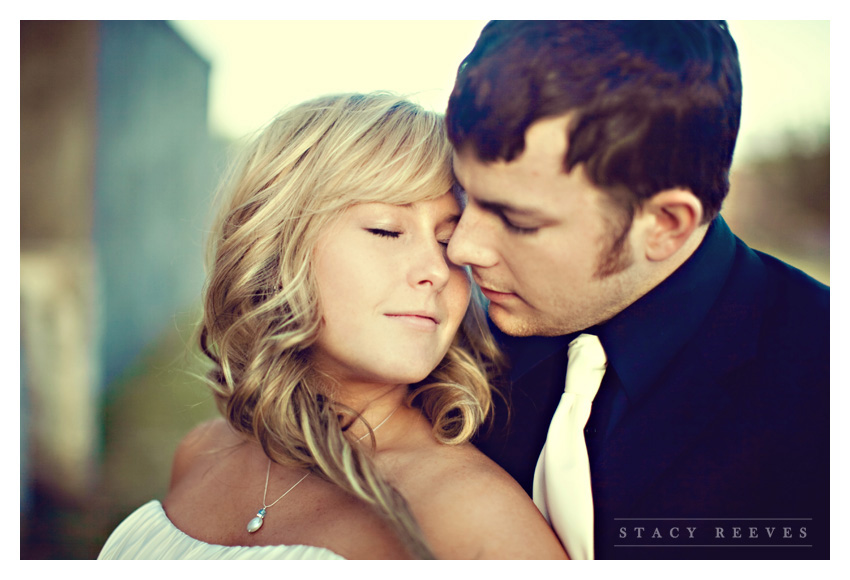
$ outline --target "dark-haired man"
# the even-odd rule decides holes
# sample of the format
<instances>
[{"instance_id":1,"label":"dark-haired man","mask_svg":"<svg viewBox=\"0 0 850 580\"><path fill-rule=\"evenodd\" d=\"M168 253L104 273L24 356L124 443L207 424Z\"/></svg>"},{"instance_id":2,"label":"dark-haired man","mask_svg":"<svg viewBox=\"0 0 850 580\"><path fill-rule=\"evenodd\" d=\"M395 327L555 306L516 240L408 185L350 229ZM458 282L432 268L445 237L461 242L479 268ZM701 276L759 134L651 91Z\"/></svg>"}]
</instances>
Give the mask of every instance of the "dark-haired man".
<instances>
[{"instance_id":1,"label":"dark-haired man","mask_svg":"<svg viewBox=\"0 0 850 580\"><path fill-rule=\"evenodd\" d=\"M496 429L478 445L513 475L535 499L574 558L829 558L829 289L790 266L751 249L734 236L720 216L739 125L742 89L736 46L724 22L523 22L490 22L460 68L447 111L448 133L456 149L455 171L468 203L447 250L451 261L470 266L511 360L510 413L498 408ZM575 452L558 450L565 432L559 424L564 399L580 400L564 387L573 344L589 336L601 346L600 381L589 394L590 420L581 419L589 462L576 473ZM590 537L573 544L571 525L583 519L568 502L582 495L581 482L589 470Z\"/></svg>"}]
</instances>

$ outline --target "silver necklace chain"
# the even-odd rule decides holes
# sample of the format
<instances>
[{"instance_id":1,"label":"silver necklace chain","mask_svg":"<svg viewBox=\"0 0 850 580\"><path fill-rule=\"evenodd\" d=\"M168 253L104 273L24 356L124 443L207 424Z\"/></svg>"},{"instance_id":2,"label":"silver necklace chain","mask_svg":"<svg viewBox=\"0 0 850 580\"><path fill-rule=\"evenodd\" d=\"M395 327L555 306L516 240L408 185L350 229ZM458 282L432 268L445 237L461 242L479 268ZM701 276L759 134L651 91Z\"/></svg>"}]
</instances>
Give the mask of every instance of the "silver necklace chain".
<instances>
[{"instance_id":1,"label":"silver necklace chain","mask_svg":"<svg viewBox=\"0 0 850 580\"><path fill-rule=\"evenodd\" d=\"M310 475L309 471L300 479L282 494L280 497L270 504L266 504L267 493L270 474L271 459L269 459L262 503L263 507L258 512L256 516L248 523L247 528L248 532L253 533L259 530L263 524L267 509L271 508L282 499ZM399 405L370 432L373 433L386 423L401 406ZM369 435L369 431L356 440L361 441Z\"/></svg>"},{"instance_id":2,"label":"silver necklace chain","mask_svg":"<svg viewBox=\"0 0 850 580\"><path fill-rule=\"evenodd\" d=\"M373 433L376 431L388 421L400 407L400 405L395 408L375 427L370 431ZM369 430L368 432L357 439L358 442L364 440L369 434Z\"/></svg>"},{"instance_id":3,"label":"silver necklace chain","mask_svg":"<svg viewBox=\"0 0 850 580\"><path fill-rule=\"evenodd\" d=\"M264 491L263 502L263 510L267 509L273 506L277 503L298 485L311 474L308 472L300 479L286 491L276 500L272 503L267 505L266 502L267 491L269 479L271 460L269 460L267 470L267 474Z\"/></svg>"}]
</instances>

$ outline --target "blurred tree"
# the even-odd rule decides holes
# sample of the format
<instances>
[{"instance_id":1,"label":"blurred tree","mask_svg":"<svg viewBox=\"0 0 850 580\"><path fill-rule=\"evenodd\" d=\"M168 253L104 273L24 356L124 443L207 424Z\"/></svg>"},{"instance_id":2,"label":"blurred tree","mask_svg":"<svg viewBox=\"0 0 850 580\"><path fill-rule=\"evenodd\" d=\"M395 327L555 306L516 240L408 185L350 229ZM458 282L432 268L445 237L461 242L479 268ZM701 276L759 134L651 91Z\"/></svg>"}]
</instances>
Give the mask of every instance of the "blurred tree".
<instances>
[{"instance_id":1,"label":"blurred tree","mask_svg":"<svg viewBox=\"0 0 850 580\"><path fill-rule=\"evenodd\" d=\"M785 137L783 150L780 154L751 161L735 168L731 178L731 190L723 211L724 216L739 236L752 246L777 256L824 282L829 283L830 185L830 156L829 127L823 127L814 132L813 136L790 133Z\"/></svg>"}]
</instances>

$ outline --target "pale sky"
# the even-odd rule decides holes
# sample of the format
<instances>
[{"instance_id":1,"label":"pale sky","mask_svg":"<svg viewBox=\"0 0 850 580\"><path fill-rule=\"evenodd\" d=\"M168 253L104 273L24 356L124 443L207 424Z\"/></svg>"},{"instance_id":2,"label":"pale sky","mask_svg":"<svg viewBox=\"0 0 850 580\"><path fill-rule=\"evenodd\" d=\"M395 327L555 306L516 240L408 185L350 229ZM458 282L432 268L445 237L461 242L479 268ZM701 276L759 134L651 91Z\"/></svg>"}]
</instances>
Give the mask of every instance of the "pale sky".
<instances>
[{"instance_id":1,"label":"pale sky","mask_svg":"<svg viewBox=\"0 0 850 580\"><path fill-rule=\"evenodd\" d=\"M485 21L413 21L177 21L171 23L212 66L210 85L210 125L212 132L230 138L239 138L262 126L282 109L314 96L335 92L390 90L411 96L429 108L444 111L458 65L472 47ZM788 131L806 134L830 123L830 25L828 21L733 21L728 22L738 45L744 82L744 101L737 157L746 157L778 146Z\"/></svg>"}]
</instances>

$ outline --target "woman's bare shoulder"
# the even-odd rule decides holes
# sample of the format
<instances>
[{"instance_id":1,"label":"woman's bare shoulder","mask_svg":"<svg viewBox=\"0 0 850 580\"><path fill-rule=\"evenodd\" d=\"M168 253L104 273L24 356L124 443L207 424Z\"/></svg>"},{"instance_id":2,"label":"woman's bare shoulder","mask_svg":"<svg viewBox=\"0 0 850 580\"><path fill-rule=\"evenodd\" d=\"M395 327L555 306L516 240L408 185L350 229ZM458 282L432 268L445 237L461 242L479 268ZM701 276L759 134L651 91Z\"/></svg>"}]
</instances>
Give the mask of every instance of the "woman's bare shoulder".
<instances>
[{"instance_id":1,"label":"woman's bare shoulder","mask_svg":"<svg viewBox=\"0 0 850 580\"><path fill-rule=\"evenodd\" d=\"M508 473L470 444L456 446L445 446L433 457L428 470L420 474L421 481L409 498L419 521L439 558L468 559L562 559L567 557L556 536L524 490Z\"/></svg>"},{"instance_id":2,"label":"woman's bare shoulder","mask_svg":"<svg viewBox=\"0 0 850 580\"><path fill-rule=\"evenodd\" d=\"M231 428L223 418L216 418L197 425L179 442L175 452L172 464L171 483L172 488L192 469L202 462L208 461L213 454L239 445L243 441Z\"/></svg>"}]
</instances>

